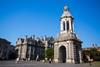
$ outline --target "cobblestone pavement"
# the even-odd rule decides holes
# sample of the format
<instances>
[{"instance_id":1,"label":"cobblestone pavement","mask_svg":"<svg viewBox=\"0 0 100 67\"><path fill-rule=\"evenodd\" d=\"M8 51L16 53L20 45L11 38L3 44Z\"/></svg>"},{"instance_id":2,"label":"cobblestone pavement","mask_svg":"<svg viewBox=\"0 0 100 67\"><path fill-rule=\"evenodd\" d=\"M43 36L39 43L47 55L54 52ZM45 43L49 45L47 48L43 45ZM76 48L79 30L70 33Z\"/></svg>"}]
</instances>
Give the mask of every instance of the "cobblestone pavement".
<instances>
[{"instance_id":1,"label":"cobblestone pavement","mask_svg":"<svg viewBox=\"0 0 100 67\"><path fill-rule=\"evenodd\" d=\"M96 65L92 63L92 65L90 66L88 63L84 64L75 64L61 63L50 63L52 64L39 62L33 61L21 61L18 63L17 63L14 61L0 61L0 67L96 67L100 67L100 65Z\"/></svg>"}]
</instances>

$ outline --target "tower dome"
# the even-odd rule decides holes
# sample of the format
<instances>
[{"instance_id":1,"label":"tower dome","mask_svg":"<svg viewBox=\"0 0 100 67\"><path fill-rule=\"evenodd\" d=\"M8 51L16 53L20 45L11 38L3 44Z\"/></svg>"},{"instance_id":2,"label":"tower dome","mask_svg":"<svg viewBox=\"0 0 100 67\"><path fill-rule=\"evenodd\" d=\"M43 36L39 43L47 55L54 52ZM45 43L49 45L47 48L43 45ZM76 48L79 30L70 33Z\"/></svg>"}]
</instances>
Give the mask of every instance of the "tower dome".
<instances>
[{"instance_id":1,"label":"tower dome","mask_svg":"<svg viewBox=\"0 0 100 67\"><path fill-rule=\"evenodd\" d=\"M72 17L72 16L68 10L68 7L66 6L64 6L63 14L62 14L61 18L68 17Z\"/></svg>"}]
</instances>

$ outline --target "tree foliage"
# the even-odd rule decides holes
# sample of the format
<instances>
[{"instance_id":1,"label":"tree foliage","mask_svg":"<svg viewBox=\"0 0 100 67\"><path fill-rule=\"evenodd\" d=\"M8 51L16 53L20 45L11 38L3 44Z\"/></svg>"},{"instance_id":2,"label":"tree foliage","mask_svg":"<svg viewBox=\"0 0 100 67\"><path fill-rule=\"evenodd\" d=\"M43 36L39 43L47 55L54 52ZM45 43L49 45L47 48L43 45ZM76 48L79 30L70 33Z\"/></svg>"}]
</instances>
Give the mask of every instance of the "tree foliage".
<instances>
[{"instance_id":1,"label":"tree foliage","mask_svg":"<svg viewBox=\"0 0 100 67\"><path fill-rule=\"evenodd\" d=\"M84 62L88 62L86 61L88 60L86 56L89 56L91 60L92 59L95 61L100 61L100 54L99 50L98 52L96 48L92 48L89 50L84 50L82 51L83 57L84 58L82 58Z\"/></svg>"},{"instance_id":2,"label":"tree foliage","mask_svg":"<svg viewBox=\"0 0 100 67\"><path fill-rule=\"evenodd\" d=\"M53 58L54 54L54 49L52 48L48 48L46 51L46 56L48 59Z\"/></svg>"},{"instance_id":3,"label":"tree foliage","mask_svg":"<svg viewBox=\"0 0 100 67\"><path fill-rule=\"evenodd\" d=\"M94 60L96 61L100 61L100 52L96 50L98 49L94 48L91 48L90 51L91 51L91 55L92 55Z\"/></svg>"}]
</instances>

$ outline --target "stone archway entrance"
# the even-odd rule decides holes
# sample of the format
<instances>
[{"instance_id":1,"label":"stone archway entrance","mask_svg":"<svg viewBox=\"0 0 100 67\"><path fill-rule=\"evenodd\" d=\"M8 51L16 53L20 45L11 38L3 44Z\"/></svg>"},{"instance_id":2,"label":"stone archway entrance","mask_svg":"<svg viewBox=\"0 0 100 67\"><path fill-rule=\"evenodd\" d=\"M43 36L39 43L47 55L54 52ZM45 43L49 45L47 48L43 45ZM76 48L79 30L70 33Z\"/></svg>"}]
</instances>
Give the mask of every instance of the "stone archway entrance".
<instances>
[{"instance_id":1,"label":"stone archway entrance","mask_svg":"<svg viewBox=\"0 0 100 67\"><path fill-rule=\"evenodd\" d=\"M63 46L62 45L59 49L59 60L61 63L65 63L66 61L66 48Z\"/></svg>"}]
</instances>

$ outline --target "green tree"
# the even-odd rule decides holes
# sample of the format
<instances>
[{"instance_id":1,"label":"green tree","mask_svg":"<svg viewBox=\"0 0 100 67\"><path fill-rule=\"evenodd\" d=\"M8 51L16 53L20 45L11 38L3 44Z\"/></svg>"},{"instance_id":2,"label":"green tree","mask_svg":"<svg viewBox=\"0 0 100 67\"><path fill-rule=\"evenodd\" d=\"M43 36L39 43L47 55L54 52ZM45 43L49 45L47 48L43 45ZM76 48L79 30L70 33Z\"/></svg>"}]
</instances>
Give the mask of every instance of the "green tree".
<instances>
[{"instance_id":1,"label":"green tree","mask_svg":"<svg viewBox=\"0 0 100 67\"><path fill-rule=\"evenodd\" d=\"M49 59L54 57L54 49L52 48L48 48L46 51L46 57Z\"/></svg>"},{"instance_id":2,"label":"green tree","mask_svg":"<svg viewBox=\"0 0 100 67\"><path fill-rule=\"evenodd\" d=\"M95 48L90 48L90 50L84 50L82 51L83 57L84 58L82 58L84 62L87 62L87 57L85 56L89 56L91 60L92 59L95 61L100 61L100 52Z\"/></svg>"},{"instance_id":3,"label":"green tree","mask_svg":"<svg viewBox=\"0 0 100 67\"><path fill-rule=\"evenodd\" d=\"M82 50L82 58L83 62L88 62L88 60L87 56L90 56L91 54L90 50Z\"/></svg>"},{"instance_id":4,"label":"green tree","mask_svg":"<svg viewBox=\"0 0 100 67\"><path fill-rule=\"evenodd\" d=\"M98 49L95 48L91 48L90 50L92 57L95 61L100 61L100 52L96 50Z\"/></svg>"}]
</instances>

